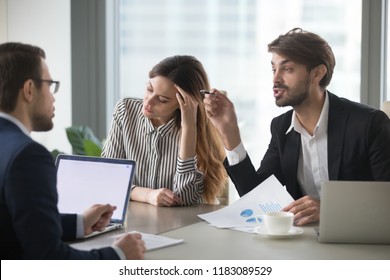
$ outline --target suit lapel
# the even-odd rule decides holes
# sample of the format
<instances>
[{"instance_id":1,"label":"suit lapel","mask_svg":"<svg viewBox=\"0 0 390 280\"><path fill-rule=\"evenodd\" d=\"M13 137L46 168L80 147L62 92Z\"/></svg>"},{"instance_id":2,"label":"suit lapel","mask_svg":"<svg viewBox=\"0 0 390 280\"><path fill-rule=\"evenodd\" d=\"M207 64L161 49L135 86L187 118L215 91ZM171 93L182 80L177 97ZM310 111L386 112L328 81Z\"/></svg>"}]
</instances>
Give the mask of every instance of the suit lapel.
<instances>
[{"instance_id":1,"label":"suit lapel","mask_svg":"<svg viewBox=\"0 0 390 280\"><path fill-rule=\"evenodd\" d=\"M346 126L348 120L349 114L345 109L341 101L338 97L334 95L329 92L329 107L328 130L328 171L330 180L334 180L338 179L341 161L344 142L343 140L345 136Z\"/></svg>"},{"instance_id":2,"label":"suit lapel","mask_svg":"<svg viewBox=\"0 0 390 280\"><path fill-rule=\"evenodd\" d=\"M284 151L284 156L282 162L283 165L282 170L284 170L286 181L286 186L296 186L297 179L297 175L298 163L300 147L301 147L300 134L293 129L287 133L285 142Z\"/></svg>"}]
</instances>

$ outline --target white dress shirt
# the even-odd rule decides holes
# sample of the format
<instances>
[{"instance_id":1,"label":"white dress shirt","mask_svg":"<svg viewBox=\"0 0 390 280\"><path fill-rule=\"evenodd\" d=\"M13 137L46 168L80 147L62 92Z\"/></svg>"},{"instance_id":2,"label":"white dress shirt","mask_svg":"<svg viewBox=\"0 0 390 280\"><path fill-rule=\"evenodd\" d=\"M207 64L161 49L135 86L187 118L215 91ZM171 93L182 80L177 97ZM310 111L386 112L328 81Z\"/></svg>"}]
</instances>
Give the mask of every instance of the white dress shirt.
<instances>
[{"instance_id":1,"label":"white dress shirt","mask_svg":"<svg viewBox=\"0 0 390 280\"><path fill-rule=\"evenodd\" d=\"M298 163L298 169L297 178L302 191L304 195L308 195L316 199L320 200L321 184L324 182L329 180L328 165L327 129L328 125L329 101L328 94L326 94L325 100L320 117L317 123L312 136L303 128L296 116L294 110L292 118L292 126L294 130L301 134L301 148Z\"/></svg>"}]
</instances>

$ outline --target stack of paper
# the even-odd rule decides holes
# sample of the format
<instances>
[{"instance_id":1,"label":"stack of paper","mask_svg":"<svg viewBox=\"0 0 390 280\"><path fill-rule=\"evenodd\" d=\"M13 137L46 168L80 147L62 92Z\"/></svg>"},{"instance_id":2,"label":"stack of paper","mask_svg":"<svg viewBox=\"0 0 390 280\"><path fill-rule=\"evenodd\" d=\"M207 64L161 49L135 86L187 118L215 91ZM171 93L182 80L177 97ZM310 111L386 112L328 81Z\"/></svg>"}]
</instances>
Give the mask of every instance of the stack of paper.
<instances>
[{"instance_id":1,"label":"stack of paper","mask_svg":"<svg viewBox=\"0 0 390 280\"><path fill-rule=\"evenodd\" d=\"M281 211L282 208L293 202L293 198L291 196L275 177L271 176L258 186L235 202L219 210L204 214L198 215L201 218L210 223L210 225L220 228L229 228L249 232L254 232L254 227L258 226L262 223L261 215L270 212Z\"/></svg>"}]
</instances>

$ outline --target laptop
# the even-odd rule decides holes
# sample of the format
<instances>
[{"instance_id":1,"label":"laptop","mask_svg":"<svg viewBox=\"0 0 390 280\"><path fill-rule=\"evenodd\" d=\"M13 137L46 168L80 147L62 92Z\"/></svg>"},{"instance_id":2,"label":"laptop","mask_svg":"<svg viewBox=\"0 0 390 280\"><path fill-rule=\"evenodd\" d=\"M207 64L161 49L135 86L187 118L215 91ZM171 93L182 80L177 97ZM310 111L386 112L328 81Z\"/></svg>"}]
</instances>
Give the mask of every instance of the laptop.
<instances>
[{"instance_id":1,"label":"laptop","mask_svg":"<svg viewBox=\"0 0 390 280\"><path fill-rule=\"evenodd\" d=\"M318 234L318 241L325 243L355 243L390 244L390 182L366 182L344 181L330 181L322 184L321 193L320 218Z\"/></svg>"},{"instance_id":2,"label":"laptop","mask_svg":"<svg viewBox=\"0 0 390 280\"><path fill-rule=\"evenodd\" d=\"M90 237L108 231L123 227L126 218L126 214L130 196L130 191L135 169L135 161L124 159L116 159L95 157L59 154L56 160L57 175L58 207L60 213L75 213L80 214L90 207L95 204L104 204L108 203L117 207L108 226L101 232L95 232L85 237Z\"/></svg>"}]
</instances>

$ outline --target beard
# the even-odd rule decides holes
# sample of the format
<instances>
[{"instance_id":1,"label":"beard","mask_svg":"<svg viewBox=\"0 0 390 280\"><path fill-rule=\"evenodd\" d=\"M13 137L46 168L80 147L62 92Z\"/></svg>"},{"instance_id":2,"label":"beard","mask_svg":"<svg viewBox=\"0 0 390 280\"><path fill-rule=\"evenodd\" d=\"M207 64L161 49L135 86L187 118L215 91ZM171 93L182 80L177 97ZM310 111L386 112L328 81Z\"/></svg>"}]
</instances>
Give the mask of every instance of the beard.
<instances>
[{"instance_id":1,"label":"beard","mask_svg":"<svg viewBox=\"0 0 390 280\"><path fill-rule=\"evenodd\" d=\"M53 118L48 118L47 116L39 115L35 115L33 119L33 131L39 132L43 132L50 131L54 126L52 119Z\"/></svg>"},{"instance_id":2,"label":"beard","mask_svg":"<svg viewBox=\"0 0 390 280\"><path fill-rule=\"evenodd\" d=\"M294 93L294 94L284 97L280 98L275 100L275 104L279 107L293 106L291 107L293 107L301 105L307 98L309 94L308 91L304 91L302 92Z\"/></svg>"},{"instance_id":3,"label":"beard","mask_svg":"<svg viewBox=\"0 0 390 280\"><path fill-rule=\"evenodd\" d=\"M283 107L290 106L295 107L300 105L308 98L309 94L309 80L305 80L296 87L292 89L283 84L277 85L274 86L281 89L282 89L286 91L284 95L279 98L275 98L275 104L279 107Z\"/></svg>"}]
</instances>

